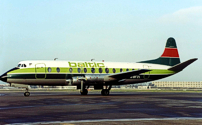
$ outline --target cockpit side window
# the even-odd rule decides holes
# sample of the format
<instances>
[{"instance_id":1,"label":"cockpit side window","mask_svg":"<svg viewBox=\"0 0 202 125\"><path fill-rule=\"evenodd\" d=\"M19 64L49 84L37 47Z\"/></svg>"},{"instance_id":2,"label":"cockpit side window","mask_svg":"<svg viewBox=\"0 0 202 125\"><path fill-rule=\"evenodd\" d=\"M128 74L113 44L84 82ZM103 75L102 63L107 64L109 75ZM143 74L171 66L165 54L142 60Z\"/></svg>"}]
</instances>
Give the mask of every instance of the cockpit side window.
<instances>
[{"instance_id":1,"label":"cockpit side window","mask_svg":"<svg viewBox=\"0 0 202 125\"><path fill-rule=\"evenodd\" d=\"M22 65L20 64L19 63L17 67L20 67Z\"/></svg>"},{"instance_id":2,"label":"cockpit side window","mask_svg":"<svg viewBox=\"0 0 202 125\"><path fill-rule=\"evenodd\" d=\"M24 64L24 67L26 67L26 64Z\"/></svg>"}]
</instances>

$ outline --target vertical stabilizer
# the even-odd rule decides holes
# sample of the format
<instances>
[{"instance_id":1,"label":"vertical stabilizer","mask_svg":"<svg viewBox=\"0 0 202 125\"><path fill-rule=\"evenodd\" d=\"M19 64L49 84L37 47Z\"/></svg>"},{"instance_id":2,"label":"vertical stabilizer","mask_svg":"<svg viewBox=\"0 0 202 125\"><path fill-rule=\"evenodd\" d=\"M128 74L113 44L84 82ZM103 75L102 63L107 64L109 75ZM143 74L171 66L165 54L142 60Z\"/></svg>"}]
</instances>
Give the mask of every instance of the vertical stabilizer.
<instances>
[{"instance_id":1,"label":"vertical stabilizer","mask_svg":"<svg viewBox=\"0 0 202 125\"><path fill-rule=\"evenodd\" d=\"M180 60L178 51L176 43L174 38L170 37L171 38L168 38L165 48L164 52L163 53L159 58L151 60L144 61L138 62L141 63L146 63L159 64L164 65L173 66L180 63Z\"/></svg>"}]
</instances>

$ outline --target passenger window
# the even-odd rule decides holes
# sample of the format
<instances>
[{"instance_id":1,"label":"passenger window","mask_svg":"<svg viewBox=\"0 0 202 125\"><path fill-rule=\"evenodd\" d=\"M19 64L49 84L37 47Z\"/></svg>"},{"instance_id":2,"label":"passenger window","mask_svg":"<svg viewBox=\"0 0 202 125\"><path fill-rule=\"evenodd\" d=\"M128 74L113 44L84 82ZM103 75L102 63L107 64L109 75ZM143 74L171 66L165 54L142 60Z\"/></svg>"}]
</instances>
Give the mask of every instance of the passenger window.
<instances>
[{"instance_id":1,"label":"passenger window","mask_svg":"<svg viewBox=\"0 0 202 125\"><path fill-rule=\"evenodd\" d=\"M91 68L91 72L94 73L95 73L95 68Z\"/></svg>"},{"instance_id":2,"label":"passenger window","mask_svg":"<svg viewBox=\"0 0 202 125\"><path fill-rule=\"evenodd\" d=\"M85 74L87 71L87 69L85 67L84 70Z\"/></svg>"},{"instance_id":3,"label":"passenger window","mask_svg":"<svg viewBox=\"0 0 202 125\"><path fill-rule=\"evenodd\" d=\"M113 67L113 73L117 72L116 71L115 67L114 69Z\"/></svg>"},{"instance_id":4,"label":"passenger window","mask_svg":"<svg viewBox=\"0 0 202 125\"><path fill-rule=\"evenodd\" d=\"M60 68L58 66L56 70L58 73L60 72Z\"/></svg>"},{"instance_id":5,"label":"passenger window","mask_svg":"<svg viewBox=\"0 0 202 125\"><path fill-rule=\"evenodd\" d=\"M99 68L99 73L102 73L102 68Z\"/></svg>"},{"instance_id":6,"label":"passenger window","mask_svg":"<svg viewBox=\"0 0 202 125\"><path fill-rule=\"evenodd\" d=\"M133 68L132 70L134 70Z\"/></svg>"},{"instance_id":7,"label":"passenger window","mask_svg":"<svg viewBox=\"0 0 202 125\"><path fill-rule=\"evenodd\" d=\"M124 70L121 68L120 71L121 72Z\"/></svg>"},{"instance_id":8,"label":"passenger window","mask_svg":"<svg viewBox=\"0 0 202 125\"><path fill-rule=\"evenodd\" d=\"M24 64L24 67L26 67L26 64Z\"/></svg>"},{"instance_id":9,"label":"passenger window","mask_svg":"<svg viewBox=\"0 0 202 125\"><path fill-rule=\"evenodd\" d=\"M73 71L72 67L71 69L70 67L69 72L72 73Z\"/></svg>"},{"instance_id":10,"label":"passenger window","mask_svg":"<svg viewBox=\"0 0 202 125\"><path fill-rule=\"evenodd\" d=\"M129 71L128 67L126 70L127 71Z\"/></svg>"},{"instance_id":11,"label":"passenger window","mask_svg":"<svg viewBox=\"0 0 202 125\"><path fill-rule=\"evenodd\" d=\"M82 72L81 71L80 67L79 69L78 67L78 73Z\"/></svg>"},{"instance_id":12,"label":"passenger window","mask_svg":"<svg viewBox=\"0 0 202 125\"><path fill-rule=\"evenodd\" d=\"M105 72L108 73L109 73L109 69L107 68L105 68Z\"/></svg>"},{"instance_id":13,"label":"passenger window","mask_svg":"<svg viewBox=\"0 0 202 125\"><path fill-rule=\"evenodd\" d=\"M52 71L50 67L48 67L48 72L51 72Z\"/></svg>"}]
</instances>

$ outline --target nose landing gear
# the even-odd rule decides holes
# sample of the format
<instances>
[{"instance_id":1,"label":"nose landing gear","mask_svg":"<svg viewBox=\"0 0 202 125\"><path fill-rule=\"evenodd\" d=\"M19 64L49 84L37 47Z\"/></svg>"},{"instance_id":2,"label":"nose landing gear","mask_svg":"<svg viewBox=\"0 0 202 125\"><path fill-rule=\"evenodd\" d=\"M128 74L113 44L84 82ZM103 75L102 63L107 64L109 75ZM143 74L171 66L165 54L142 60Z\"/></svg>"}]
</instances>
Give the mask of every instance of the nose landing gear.
<instances>
[{"instance_id":1,"label":"nose landing gear","mask_svg":"<svg viewBox=\"0 0 202 125\"><path fill-rule=\"evenodd\" d=\"M25 98L26 97L30 96L30 92L28 92L28 88L26 88L26 92L24 94Z\"/></svg>"}]
</instances>

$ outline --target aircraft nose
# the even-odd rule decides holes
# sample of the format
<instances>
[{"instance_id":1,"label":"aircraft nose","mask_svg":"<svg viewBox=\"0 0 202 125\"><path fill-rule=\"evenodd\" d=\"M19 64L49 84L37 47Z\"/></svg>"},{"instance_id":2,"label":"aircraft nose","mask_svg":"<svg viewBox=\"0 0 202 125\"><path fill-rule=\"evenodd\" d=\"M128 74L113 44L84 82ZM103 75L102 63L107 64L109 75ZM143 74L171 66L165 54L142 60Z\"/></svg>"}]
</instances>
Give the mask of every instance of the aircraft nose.
<instances>
[{"instance_id":1,"label":"aircraft nose","mask_svg":"<svg viewBox=\"0 0 202 125\"><path fill-rule=\"evenodd\" d=\"M6 73L2 75L0 77L1 82L2 81L7 82L7 73Z\"/></svg>"},{"instance_id":2,"label":"aircraft nose","mask_svg":"<svg viewBox=\"0 0 202 125\"><path fill-rule=\"evenodd\" d=\"M11 71L19 69L20 68L17 67L13 68L10 70L6 72L2 75L0 76L0 80L6 82L7 82L7 73L11 72Z\"/></svg>"}]
</instances>

